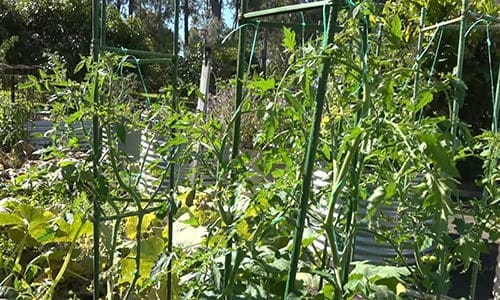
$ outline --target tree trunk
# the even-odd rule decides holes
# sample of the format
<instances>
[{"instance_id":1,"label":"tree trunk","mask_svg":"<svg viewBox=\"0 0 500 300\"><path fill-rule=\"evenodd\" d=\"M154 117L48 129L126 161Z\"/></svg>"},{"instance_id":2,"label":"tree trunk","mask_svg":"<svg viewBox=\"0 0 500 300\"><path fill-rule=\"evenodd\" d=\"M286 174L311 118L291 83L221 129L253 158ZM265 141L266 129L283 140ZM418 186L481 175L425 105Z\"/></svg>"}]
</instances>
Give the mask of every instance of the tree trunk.
<instances>
[{"instance_id":1,"label":"tree trunk","mask_svg":"<svg viewBox=\"0 0 500 300\"><path fill-rule=\"evenodd\" d=\"M220 20L222 19L222 4L223 4L222 0L210 0L212 15L216 17Z\"/></svg>"},{"instance_id":2,"label":"tree trunk","mask_svg":"<svg viewBox=\"0 0 500 300\"><path fill-rule=\"evenodd\" d=\"M188 46L189 42L189 0L184 0L183 8L184 16L184 42L185 46Z\"/></svg>"},{"instance_id":3,"label":"tree trunk","mask_svg":"<svg viewBox=\"0 0 500 300\"><path fill-rule=\"evenodd\" d=\"M162 0L156 0L158 1L156 9L157 9L156 13L157 17L157 31L159 32L163 25L162 22L163 21L162 14Z\"/></svg>"},{"instance_id":4,"label":"tree trunk","mask_svg":"<svg viewBox=\"0 0 500 300\"><path fill-rule=\"evenodd\" d=\"M239 16L240 4L240 0L236 0L235 3L235 14L234 19L233 26L235 29L238 25L239 27Z\"/></svg>"},{"instance_id":5,"label":"tree trunk","mask_svg":"<svg viewBox=\"0 0 500 300\"><path fill-rule=\"evenodd\" d=\"M122 0L116 0L116 3L115 4L118 11L121 12L122 2Z\"/></svg>"},{"instance_id":6,"label":"tree trunk","mask_svg":"<svg viewBox=\"0 0 500 300\"><path fill-rule=\"evenodd\" d=\"M129 16L133 15L134 11L135 0L129 0L128 11Z\"/></svg>"}]
</instances>

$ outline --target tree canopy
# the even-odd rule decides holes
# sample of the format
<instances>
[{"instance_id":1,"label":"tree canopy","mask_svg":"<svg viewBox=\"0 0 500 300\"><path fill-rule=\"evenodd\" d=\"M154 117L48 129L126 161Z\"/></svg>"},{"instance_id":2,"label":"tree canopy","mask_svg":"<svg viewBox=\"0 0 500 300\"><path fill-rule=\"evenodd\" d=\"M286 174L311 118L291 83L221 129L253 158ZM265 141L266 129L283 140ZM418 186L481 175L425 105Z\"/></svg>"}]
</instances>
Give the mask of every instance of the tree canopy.
<instances>
[{"instance_id":1,"label":"tree canopy","mask_svg":"<svg viewBox=\"0 0 500 300\"><path fill-rule=\"evenodd\" d=\"M14 64L43 64L47 60L44 54L53 53L57 55L70 67L76 66L81 56L89 55L91 43L91 1L71 0L60 1L46 0L35 1L23 0L18 1L12 0L5 0L0 3L0 41L14 41L4 55L6 62ZM109 44L131 48L147 49L172 47L165 41L172 36L170 30L165 26L153 26L147 13L143 18L133 17L123 17L115 6L110 6L107 11L107 38Z\"/></svg>"}]
</instances>

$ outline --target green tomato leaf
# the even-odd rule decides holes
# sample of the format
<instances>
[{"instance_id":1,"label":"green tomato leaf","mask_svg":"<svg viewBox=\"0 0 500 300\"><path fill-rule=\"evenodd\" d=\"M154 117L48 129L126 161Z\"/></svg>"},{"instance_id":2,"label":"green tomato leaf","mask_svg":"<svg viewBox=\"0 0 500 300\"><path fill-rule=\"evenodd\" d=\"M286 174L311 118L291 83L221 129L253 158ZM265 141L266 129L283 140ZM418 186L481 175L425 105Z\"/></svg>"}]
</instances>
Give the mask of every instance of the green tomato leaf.
<instances>
[{"instance_id":1,"label":"green tomato leaf","mask_svg":"<svg viewBox=\"0 0 500 300\"><path fill-rule=\"evenodd\" d=\"M249 87L252 88L258 89L262 91L262 93L265 93L267 91L274 89L276 83L274 78L262 79L264 78L260 78L255 80L254 80L249 83Z\"/></svg>"},{"instance_id":2,"label":"green tomato leaf","mask_svg":"<svg viewBox=\"0 0 500 300\"><path fill-rule=\"evenodd\" d=\"M326 284L323 288L323 295L328 299L333 299L335 289L334 286L330 284Z\"/></svg>"},{"instance_id":3,"label":"green tomato leaf","mask_svg":"<svg viewBox=\"0 0 500 300\"><path fill-rule=\"evenodd\" d=\"M391 24L391 33L399 39L402 39L402 24L400 19L398 15L397 15L392 19Z\"/></svg>"},{"instance_id":4,"label":"green tomato leaf","mask_svg":"<svg viewBox=\"0 0 500 300\"><path fill-rule=\"evenodd\" d=\"M461 105L465 102L464 101L466 94L467 87L464 81L458 78L452 77L451 80L451 84L453 87L454 88L456 101Z\"/></svg>"},{"instance_id":5,"label":"green tomato leaf","mask_svg":"<svg viewBox=\"0 0 500 300\"><path fill-rule=\"evenodd\" d=\"M433 245L434 241L433 239L427 236L424 236L419 248L419 251L422 252L428 249Z\"/></svg>"},{"instance_id":6,"label":"green tomato leaf","mask_svg":"<svg viewBox=\"0 0 500 300\"><path fill-rule=\"evenodd\" d=\"M462 235L464 235L471 231L473 224L471 223L467 223L463 220L465 219L457 218L453 221L453 223L458 233Z\"/></svg>"},{"instance_id":7,"label":"green tomato leaf","mask_svg":"<svg viewBox=\"0 0 500 300\"><path fill-rule=\"evenodd\" d=\"M304 230L302 242L302 247L306 248L307 247L308 247L318 238L320 234L319 234L315 231L309 228L307 228Z\"/></svg>"},{"instance_id":8,"label":"green tomato leaf","mask_svg":"<svg viewBox=\"0 0 500 300\"><path fill-rule=\"evenodd\" d=\"M389 80L384 86L382 90L382 94L384 102L385 105L390 106L392 107L394 102L393 100L394 92L394 82L393 80Z\"/></svg>"},{"instance_id":9,"label":"green tomato leaf","mask_svg":"<svg viewBox=\"0 0 500 300\"><path fill-rule=\"evenodd\" d=\"M423 208L438 208L441 201L440 194L434 191L427 195L423 201Z\"/></svg>"},{"instance_id":10,"label":"green tomato leaf","mask_svg":"<svg viewBox=\"0 0 500 300\"><path fill-rule=\"evenodd\" d=\"M355 262L355 268L351 272L349 276L350 277L353 275L357 274L361 275L365 278L369 279L371 282L375 282L381 279L395 278L399 278L403 276L409 276L410 274L407 268L403 267L385 266L377 266L368 264L365 262Z\"/></svg>"},{"instance_id":11,"label":"green tomato leaf","mask_svg":"<svg viewBox=\"0 0 500 300\"><path fill-rule=\"evenodd\" d=\"M122 124L118 124L116 127L116 133L121 143L124 144L126 141L126 130L124 125Z\"/></svg>"},{"instance_id":12,"label":"green tomato leaf","mask_svg":"<svg viewBox=\"0 0 500 300\"><path fill-rule=\"evenodd\" d=\"M65 121L67 124L71 124L78 120L82 120L81 119L84 113L84 110L78 110L65 119Z\"/></svg>"},{"instance_id":13,"label":"green tomato leaf","mask_svg":"<svg viewBox=\"0 0 500 300\"><path fill-rule=\"evenodd\" d=\"M415 107L414 111L418 111L420 110L428 104L433 101L433 95L431 91L423 91L425 92L421 93L417 103Z\"/></svg>"},{"instance_id":14,"label":"green tomato leaf","mask_svg":"<svg viewBox=\"0 0 500 300\"><path fill-rule=\"evenodd\" d=\"M420 134L420 139L425 143L427 147L427 151L428 151L432 159L442 171L446 173L450 176L459 177L459 173L451 157L447 151L443 148L435 136L428 134Z\"/></svg>"},{"instance_id":15,"label":"green tomato leaf","mask_svg":"<svg viewBox=\"0 0 500 300\"><path fill-rule=\"evenodd\" d=\"M13 226L17 225L21 226L23 225L23 221L21 218L14 214L8 213L0 213L0 226Z\"/></svg>"},{"instance_id":16,"label":"green tomato leaf","mask_svg":"<svg viewBox=\"0 0 500 300\"><path fill-rule=\"evenodd\" d=\"M295 49L294 48L296 47L296 36L295 32L290 29L291 28L284 27L284 32L283 45L286 49L290 51Z\"/></svg>"}]
</instances>

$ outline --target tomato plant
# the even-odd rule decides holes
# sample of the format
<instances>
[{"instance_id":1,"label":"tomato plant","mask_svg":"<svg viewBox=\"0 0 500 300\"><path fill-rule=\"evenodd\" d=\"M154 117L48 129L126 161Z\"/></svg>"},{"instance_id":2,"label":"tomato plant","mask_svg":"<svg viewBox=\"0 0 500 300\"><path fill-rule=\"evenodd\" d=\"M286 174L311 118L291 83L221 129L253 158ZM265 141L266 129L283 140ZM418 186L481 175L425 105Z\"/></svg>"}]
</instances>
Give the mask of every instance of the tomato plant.
<instances>
[{"instance_id":1,"label":"tomato plant","mask_svg":"<svg viewBox=\"0 0 500 300\"><path fill-rule=\"evenodd\" d=\"M450 287L450 270L478 266L484 231L492 241L498 239L498 189L498 133L487 132L473 138L465 126L460 126L460 140L450 133L454 125L451 103L468 91L463 81L449 70L420 82L418 90L412 85L417 72L428 75L427 64L415 70L416 42L420 7L427 6L431 18L440 19L447 10L458 11L454 1L439 3L415 1L407 5L389 0L382 5L369 1L350 5L338 13L340 27L333 43L324 43L320 34L306 42L293 30L285 27L281 44L288 61L285 69L266 76L249 72L244 78L244 96L240 106L229 110L219 102L207 113L193 112L187 103L199 92L187 83L181 87L186 93L175 106L171 100L179 89L170 86L155 94L147 92L134 57L102 55L99 63L86 58L74 70L87 74L81 82L69 79L65 65L53 57L52 67L26 85L50 96L48 105L54 124L50 146L38 152L38 161L15 172L10 180L2 179L0 210L2 234L0 293L6 297L31 298L85 297L94 286L91 277L92 247L98 247L101 297L166 299L167 291L176 299L282 299L292 272L295 278L291 294L306 299L336 299L349 298L400 299L418 292L445 295ZM484 189L483 195L464 207L459 200L459 171L455 161L473 156L483 160L484 176L478 182ZM313 155L313 175L301 239L292 241L302 210L306 153ZM362 236L370 236L374 244L391 250L376 261L359 261ZM241 115L243 135L240 153L234 154L232 129ZM98 170L94 167L89 146L96 136L102 141ZM453 216L458 238L448 235L448 222ZM432 111L432 104L439 100L447 105L437 113ZM100 132L84 125L94 116ZM318 94L325 97L321 115L316 101ZM317 149L307 150L305 146L317 136ZM290 272L294 254L299 252L297 269ZM99 225L99 244L89 234ZM322 90L319 78L327 73L330 78ZM133 133L141 136L141 143L130 144ZM320 67L326 58L331 59L331 68ZM473 223L459 215L474 214ZM98 207L99 220L90 212ZM79 288L67 287L80 280ZM177 243L172 250L168 245L172 240ZM96 92L102 101L94 102ZM316 128L316 136L309 129Z\"/></svg>"}]
</instances>

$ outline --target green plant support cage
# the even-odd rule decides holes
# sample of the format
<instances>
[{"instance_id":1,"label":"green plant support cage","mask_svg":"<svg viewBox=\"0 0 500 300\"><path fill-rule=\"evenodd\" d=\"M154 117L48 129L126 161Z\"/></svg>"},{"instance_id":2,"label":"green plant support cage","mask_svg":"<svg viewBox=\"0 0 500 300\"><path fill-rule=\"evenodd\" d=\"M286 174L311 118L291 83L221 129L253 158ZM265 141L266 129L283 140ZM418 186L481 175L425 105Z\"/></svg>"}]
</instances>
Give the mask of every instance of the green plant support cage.
<instances>
[{"instance_id":1,"label":"green plant support cage","mask_svg":"<svg viewBox=\"0 0 500 300\"><path fill-rule=\"evenodd\" d=\"M244 80L247 63L245 59L245 53L247 49L247 25L252 24L270 27L282 27L283 23L264 22L262 18L279 15L300 12L315 9L323 9L326 17L322 25L324 31L322 47L325 49L334 42L335 32L339 29L337 25L337 14L344 8L357 5L353 1L337 0L328 0L276 7L255 11L248 11L248 0L241 0L238 29L238 53L234 108L235 116L233 127L233 140L231 156L236 159L239 155L241 119L239 109L242 104L244 96ZM293 245L284 298L293 293L304 229L307 210L309 206L312 178L326 91L330 71L333 61L331 55L324 55L321 59L320 74L318 81L313 122L309 132L309 136L301 178L302 183L299 204L299 211L296 219ZM174 1L174 45L171 53L162 53L139 50L127 49L106 45L106 0L92 0L92 53L94 62L98 62L101 51L108 51L138 56L138 63L164 63L172 65L174 95L172 100L175 104L178 98L176 91L179 49L179 0ZM425 27L425 12L423 8L420 23L420 33L418 41L418 55L415 66L414 95L418 94L420 77L421 57L426 50L422 48L425 31L440 29L453 24L459 23L459 42L455 76L462 78L463 63L467 26L467 20L469 16L467 0L462 0L462 15L458 18ZM100 225L103 221L122 217L124 216L101 216L101 199L93 199L94 249L94 300L99 298L100 263L99 259L100 239ZM93 117L93 163L94 179L97 185L102 181L102 175L100 171L100 159L102 152L102 137L99 119L97 115ZM499 97L500 81L498 81L494 98L494 107L492 127L492 132L498 132ZM455 98L452 110L452 135L457 136L459 105L459 101ZM229 270L234 259L232 251L228 251L225 260L225 272L223 281L225 285L229 284L230 277ZM173 216L172 208L170 206L168 222L168 251L172 254ZM171 290L172 283L170 262L168 266L167 291L167 299L172 299ZM96 107L101 100L96 89L93 96ZM150 212L139 209L130 215L140 216ZM174 203L175 194L171 191L170 198L165 200ZM226 248L232 249L232 243L230 239ZM171 171L172 177L175 166L171 165ZM224 299L231 299L230 292ZM170 184L174 184L174 180L170 180Z\"/></svg>"}]
</instances>

